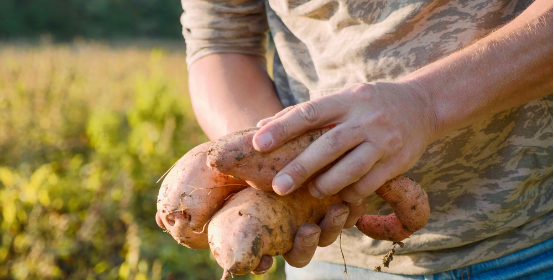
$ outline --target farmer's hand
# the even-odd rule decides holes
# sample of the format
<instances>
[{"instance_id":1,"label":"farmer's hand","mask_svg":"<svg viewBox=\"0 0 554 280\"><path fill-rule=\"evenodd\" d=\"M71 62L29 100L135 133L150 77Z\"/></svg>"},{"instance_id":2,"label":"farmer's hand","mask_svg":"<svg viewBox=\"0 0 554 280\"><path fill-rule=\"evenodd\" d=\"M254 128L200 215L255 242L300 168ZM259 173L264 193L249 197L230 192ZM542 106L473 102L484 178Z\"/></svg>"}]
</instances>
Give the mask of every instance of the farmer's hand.
<instances>
[{"instance_id":1,"label":"farmer's hand","mask_svg":"<svg viewBox=\"0 0 554 280\"><path fill-rule=\"evenodd\" d=\"M319 198L339 193L344 201L351 202L357 201L368 196L388 180L406 172L415 164L433 138L435 126L434 109L425 93L405 83L374 83L370 84L355 84L347 87L335 94L287 108L272 117L262 120L257 124L261 127L254 137L253 144L258 151L267 152L276 149L284 143L310 130L331 125L336 126L315 141L301 154L276 174L273 180L273 188L278 194L285 195L299 187L311 176L327 165L340 157L344 156L328 170L309 182L308 187L312 195Z\"/></svg>"}]
</instances>

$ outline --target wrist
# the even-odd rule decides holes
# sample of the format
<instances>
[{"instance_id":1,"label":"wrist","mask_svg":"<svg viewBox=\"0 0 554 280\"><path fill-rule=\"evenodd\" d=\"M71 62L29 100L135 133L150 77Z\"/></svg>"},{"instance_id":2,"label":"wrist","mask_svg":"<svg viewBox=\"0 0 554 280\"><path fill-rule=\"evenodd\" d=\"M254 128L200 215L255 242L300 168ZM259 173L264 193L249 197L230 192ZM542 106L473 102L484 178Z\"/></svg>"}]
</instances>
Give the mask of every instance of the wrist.
<instances>
[{"instance_id":1,"label":"wrist","mask_svg":"<svg viewBox=\"0 0 554 280\"><path fill-rule=\"evenodd\" d=\"M469 46L421 68L413 72L399 81L419 94L422 98L426 98L435 120L434 140L450 132L487 119L499 112L516 107L551 93L552 83L552 1L537 1L513 21Z\"/></svg>"},{"instance_id":2,"label":"wrist","mask_svg":"<svg viewBox=\"0 0 554 280\"><path fill-rule=\"evenodd\" d=\"M399 86L401 92L405 92L408 96L414 103L412 105L419 108L417 116L422 124L422 129L425 130L428 140L428 144L429 144L441 137L443 134L441 131L441 124L437 110L437 107L433 99L433 91L419 81L409 77L404 78L394 83Z\"/></svg>"}]
</instances>

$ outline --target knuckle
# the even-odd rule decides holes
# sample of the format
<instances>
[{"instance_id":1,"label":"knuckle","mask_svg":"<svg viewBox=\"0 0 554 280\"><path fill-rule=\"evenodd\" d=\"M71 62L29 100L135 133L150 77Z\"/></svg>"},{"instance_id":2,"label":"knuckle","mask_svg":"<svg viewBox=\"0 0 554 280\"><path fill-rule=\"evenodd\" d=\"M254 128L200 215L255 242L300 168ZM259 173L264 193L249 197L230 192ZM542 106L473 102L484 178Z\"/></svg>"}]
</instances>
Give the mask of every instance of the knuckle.
<instances>
[{"instance_id":1,"label":"knuckle","mask_svg":"<svg viewBox=\"0 0 554 280\"><path fill-rule=\"evenodd\" d=\"M350 214L350 209L346 204L342 203L338 203L332 205L329 209L324 219L320 224L322 232L322 238L319 240L326 240L330 237L336 237L340 232L342 228L344 223Z\"/></svg>"},{"instance_id":2,"label":"knuckle","mask_svg":"<svg viewBox=\"0 0 554 280\"><path fill-rule=\"evenodd\" d=\"M284 138L287 133L287 129L285 124L281 121L275 121L274 124L272 134L274 137L279 138L279 139Z\"/></svg>"},{"instance_id":3,"label":"knuckle","mask_svg":"<svg viewBox=\"0 0 554 280\"><path fill-rule=\"evenodd\" d=\"M341 136L341 133L337 131L338 132L331 133L327 133L330 134L326 137L327 143L328 146L330 151L334 151L341 150L344 145L344 143Z\"/></svg>"},{"instance_id":4,"label":"knuckle","mask_svg":"<svg viewBox=\"0 0 554 280\"><path fill-rule=\"evenodd\" d=\"M362 83L353 83L345 87L345 92L344 90L343 94L349 94L354 93L358 91L363 88L366 84Z\"/></svg>"},{"instance_id":5,"label":"knuckle","mask_svg":"<svg viewBox=\"0 0 554 280\"><path fill-rule=\"evenodd\" d=\"M359 97L365 100L367 99L371 99L370 89L370 85L362 83L357 83L352 85L350 90L349 92L351 96L356 97L359 101Z\"/></svg>"},{"instance_id":6,"label":"knuckle","mask_svg":"<svg viewBox=\"0 0 554 280\"><path fill-rule=\"evenodd\" d=\"M349 178L350 178L349 182L350 184L355 182L359 180L367 171L365 166L363 162L356 162L358 163L351 164L347 170L345 175Z\"/></svg>"},{"instance_id":7,"label":"knuckle","mask_svg":"<svg viewBox=\"0 0 554 280\"><path fill-rule=\"evenodd\" d=\"M292 178L301 179L305 179L309 177L311 175L310 174L303 164L298 162L292 162L290 165L290 167L287 172Z\"/></svg>"},{"instance_id":8,"label":"knuckle","mask_svg":"<svg viewBox=\"0 0 554 280\"><path fill-rule=\"evenodd\" d=\"M358 91L367 91L367 89L369 85L365 83L357 83L353 84L353 87Z\"/></svg>"},{"instance_id":9,"label":"knuckle","mask_svg":"<svg viewBox=\"0 0 554 280\"><path fill-rule=\"evenodd\" d=\"M319 118L319 110L317 105L311 102L307 102L297 107L300 116L306 123L313 124L317 122Z\"/></svg>"},{"instance_id":10,"label":"knuckle","mask_svg":"<svg viewBox=\"0 0 554 280\"><path fill-rule=\"evenodd\" d=\"M402 135L399 131L393 130L390 133L388 138L386 142L387 142L387 147L392 150L399 150L403 145L403 139Z\"/></svg>"},{"instance_id":11,"label":"knuckle","mask_svg":"<svg viewBox=\"0 0 554 280\"><path fill-rule=\"evenodd\" d=\"M382 124L386 124L390 123L391 118L390 114L383 110L381 110L374 112L373 120L377 123Z\"/></svg>"},{"instance_id":12,"label":"knuckle","mask_svg":"<svg viewBox=\"0 0 554 280\"><path fill-rule=\"evenodd\" d=\"M352 185L351 189L350 189L353 194L357 197L365 197L368 195L365 186L359 183L356 183Z\"/></svg>"},{"instance_id":13,"label":"knuckle","mask_svg":"<svg viewBox=\"0 0 554 280\"><path fill-rule=\"evenodd\" d=\"M327 186L326 188L326 184L322 183L321 180L315 180L311 182L311 187L315 189L321 196L325 197L329 195L329 190Z\"/></svg>"}]
</instances>

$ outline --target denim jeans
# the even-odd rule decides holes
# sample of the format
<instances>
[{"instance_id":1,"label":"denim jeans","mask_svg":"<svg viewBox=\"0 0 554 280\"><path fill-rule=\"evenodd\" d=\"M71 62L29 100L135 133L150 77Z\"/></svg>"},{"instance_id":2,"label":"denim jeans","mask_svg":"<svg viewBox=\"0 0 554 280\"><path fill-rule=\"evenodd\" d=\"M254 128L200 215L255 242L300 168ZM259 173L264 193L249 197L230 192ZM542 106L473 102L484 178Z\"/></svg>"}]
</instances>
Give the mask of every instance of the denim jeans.
<instances>
[{"instance_id":1,"label":"denim jeans","mask_svg":"<svg viewBox=\"0 0 554 280\"><path fill-rule=\"evenodd\" d=\"M463 279L472 280L501 280L514 279L523 280L527 279L540 280L546 279L553 280L553 240L551 239L534 246L511 254L500 258L476 264L461 268L430 275L406 275L394 274L347 266L349 279L352 280L373 279L382 280L404 280L408 279L429 280ZM287 280L345 280L344 265L313 261L309 265L301 269L294 268L288 265L285 268Z\"/></svg>"}]
</instances>

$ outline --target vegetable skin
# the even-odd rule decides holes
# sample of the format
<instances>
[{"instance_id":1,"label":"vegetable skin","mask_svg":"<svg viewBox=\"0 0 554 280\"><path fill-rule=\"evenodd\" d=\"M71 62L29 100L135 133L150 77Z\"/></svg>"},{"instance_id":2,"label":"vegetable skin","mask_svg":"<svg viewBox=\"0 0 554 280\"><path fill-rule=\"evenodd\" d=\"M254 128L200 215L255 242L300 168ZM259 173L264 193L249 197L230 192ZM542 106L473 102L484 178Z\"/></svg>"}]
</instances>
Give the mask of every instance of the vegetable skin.
<instances>
[{"instance_id":1,"label":"vegetable skin","mask_svg":"<svg viewBox=\"0 0 554 280\"><path fill-rule=\"evenodd\" d=\"M191 150L180 159L176 163L165 178L160 189L157 201L156 221L159 226L168 231L179 244L195 249L208 249L208 241L206 227L214 213L220 209L229 196L247 187L246 182L231 177L209 168L205 165L207 150L212 143L208 142L198 146Z\"/></svg>"},{"instance_id":2,"label":"vegetable skin","mask_svg":"<svg viewBox=\"0 0 554 280\"><path fill-rule=\"evenodd\" d=\"M279 171L295 158L312 143L331 128L325 128L310 131L294 139L287 142L279 148L271 152L265 153L261 153L254 149L252 142L253 136L259 128L252 128L227 135L213 142L209 149L207 159L207 163L210 168L217 170L222 173L229 174L237 178L243 179L251 186L257 189L268 191L273 191L272 186L272 179Z\"/></svg>"},{"instance_id":3,"label":"vegetable skin","mask_svg":"<svg viewBox=\"0 0 554 280\"><path fill-rule=\"evenodd\" d=\"M381 240L387 240L395 242L401 241L407 238L412 234L425 226L430 216L430 208L427 194L421 186L411 179L405 176L399 176L389 181L374 192L379 196L389 203L393 209L394 213L387 215L362 215L355 226L363 233L374 239Z\"/></svg>"},{"instance_id":4,"label":"vegetable skin","mask_svg":"<svg viewBox=\"0 0 554 280\"><path fill-rule=\"evenodd\" d=\"M227 279L232 274L240 275L249 273L259 265L262 256L276 256L287 252L292 248L295 235L299 227L306 223L318 224L324 217L331 205L343 202L338 195L321 199L313 198L306 188L301 188L286 196L280 196L273 192L267 192L252 188L248 188L239 192L229 199L225 205L214 215L208 227L208 232L210 248L217 262L225 270L222 279Z\"/></svg>"}]
</instances>

